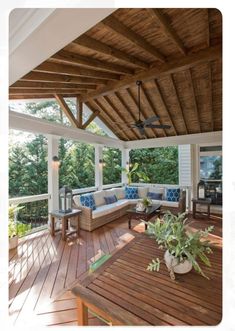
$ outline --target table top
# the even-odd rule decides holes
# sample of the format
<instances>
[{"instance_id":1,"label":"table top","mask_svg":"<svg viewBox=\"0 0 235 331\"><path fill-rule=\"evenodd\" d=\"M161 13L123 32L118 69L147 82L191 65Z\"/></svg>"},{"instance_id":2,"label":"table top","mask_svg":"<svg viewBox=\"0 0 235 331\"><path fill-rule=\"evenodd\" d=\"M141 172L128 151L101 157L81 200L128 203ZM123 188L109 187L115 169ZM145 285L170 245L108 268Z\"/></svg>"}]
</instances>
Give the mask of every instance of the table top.
<instances>
[{"instance_id":1,"label":"table top","mask_svg":"<svg viewBox=\"0 0 235 331\"><path fill-rule=\"evenodd\" d=\"M210 198L200 199L193 198L192 201L193 202L204 204L211 204L212 200Z\"/></svg>"},{"instance_id":2,"label":"table top","mask_svg":"<svg viewBox=\"0 0 235 331\"><path fill-rule=\"evenodd\" d=\"M78 209L72 209L72 211L70 212L64 213L58 210L54 210L50 212L50 215L57 217L64 217L75 216L81 213L82 211Z\"/></svg>"},{"instance_id":3,"label":"table top","mask_svg":"<svg viewBox=\"0 0 235 331\"><path fill-rule=\"evenodd\" d=\"M144 211L137 211L135 207L128 209L126 212L130 214L131 213L141 215L149 215L157 211L158 210L160 210L161 204L155 204L151 206L146 208Z\"/></svg>"},{"instance_id":4,"label":"table top","mask_svg":"<svg viewBox=\"0 0 235 331\"><path fill-rule=\"evenodd\" d=\"M72 289L73 293L84 301L94 305L99 309L109 313L113 320L118 320L123 325L217 325L220 321L222 317L222 268L221 264L222 256L220 248L213 248L213 253L210 257L211 264L211 268L202 265L203 270L210 280L203 277L193 270L187 274L181 275L176 275L176 280L172 281L164 263L162 263L159 272L151 272L146 270L148 263L157 257L162 258L164 252L158 248L155 240L143 234L139 235L123 248L118 251L92 274L86 274L78 285Z\"/></svg>"}]
</instances>

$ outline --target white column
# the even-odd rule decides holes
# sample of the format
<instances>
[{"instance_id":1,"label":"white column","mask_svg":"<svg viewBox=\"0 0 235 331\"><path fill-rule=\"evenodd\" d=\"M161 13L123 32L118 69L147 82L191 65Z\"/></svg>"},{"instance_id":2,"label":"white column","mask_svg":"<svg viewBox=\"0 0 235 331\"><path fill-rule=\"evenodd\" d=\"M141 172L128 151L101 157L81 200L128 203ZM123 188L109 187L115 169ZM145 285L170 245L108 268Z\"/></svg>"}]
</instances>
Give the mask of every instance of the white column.
<instances>
[{"instance_id":1,"label":"white column","mask_svg":"<svg viewBox=\"0 0 235 331\"><path fill-rule=\"evenodd\" d=\"M103 164L99 161L103 161L103 146L102 146L98 145L100 146L95 146L95 186L99 189L97 190L101 190L103 185Z\"/></svg>"},{"instance_id":2,"label":"white column","mask_svg":"<svg viewBox=\"0 0 235 331\"><path fill-rule=\"evenodd\" d=\"M122 168L124 168L129 169L129 165L130 161L129 157L130 149L122 149ZM127 178L126 173L122 172L122 184L126 185L128 182Z\"/></svg>"},{"instance_id":3,"label":"white column","mask_svg":"<svg viewBox=\"0 0 235 331\"><path fill-rule=\"evenodd\" d=\"M182 187L186 189L186 207L190 209L191 196L192 184L192 164L191 149L191 145L187 144L183 145L178 145L178 151L179 179L179 185Z\"/></svg>"},{"instance_id":4,"label":"white column","mask_svg":"<svg viewBox=\"0 0 235 331\"><path fill-rule=\"evenodd\" d=\"M48 135L48 187L48 194L50 194L49 204L48 208L50 213L50 211L60 208L59 207L59 167L58 163L57 163L52 160L53 156L58 156L58 138L52 135Z\"/></svg>"}]
</instances>

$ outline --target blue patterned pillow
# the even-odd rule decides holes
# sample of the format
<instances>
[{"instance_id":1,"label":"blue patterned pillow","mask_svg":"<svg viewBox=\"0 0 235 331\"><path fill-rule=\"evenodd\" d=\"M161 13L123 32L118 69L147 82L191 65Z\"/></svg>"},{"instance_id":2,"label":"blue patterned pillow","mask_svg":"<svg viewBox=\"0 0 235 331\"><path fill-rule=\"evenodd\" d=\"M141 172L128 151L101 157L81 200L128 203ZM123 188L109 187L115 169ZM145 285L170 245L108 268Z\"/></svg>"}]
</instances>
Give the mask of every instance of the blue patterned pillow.
<instances>
[{"instance_id":1,"label":"blue patterned pillow","mask_svg":"<svg viewBox=\"0 0 235 331\"><path fill-rule=\"evenodd\" d=\"M107 204L111 204L116 202L117 200L117 199L116 195L114 195L112 196L104 197L105 203Z\"/></svg>"},{"instance_id":2,"label":"blue patterned pillow","mask_svg":"<svg viewBox=\"0 0 235 331\"><path fill-rule=\"evenodd\" d=\"M171 188L173 189L167 189L167 195L166 193L167 201L178 202L180 197L180 189L175 189Z\"/></svg>"},{"instance_id":3,"label":"blue patterned pillow","mask_svg":"<svg viewBox=\"0 0 235 331\"><path fill-rule=\"evenodd\" d=\"M162 193L148 192L147 197L154 200L162 200L163 194Z\"/></svg>"},{"instance_id":4,"label":"blue patterned pillow","mask_svg":"<svg viewBox=\"0 0 235 331\"><path fill-rule=\"evenodd\" d=\"M95 202L93 194L85 194L80 196L80 202L82 206L85 206L91 208L93 210L97 209L96 208Z\"/></svg>"},{"instance_id":5,"label":"blue patterned pillow","mask_svg":"<svg viewBox=\"0 0 235 331\"><path fill-rule=\"evenodd\" d=\"M139 198L138 191L138 187L127 187L129 186L125 187L125 198L128 199L137 199Z\"/></svg>"}]
</instances>

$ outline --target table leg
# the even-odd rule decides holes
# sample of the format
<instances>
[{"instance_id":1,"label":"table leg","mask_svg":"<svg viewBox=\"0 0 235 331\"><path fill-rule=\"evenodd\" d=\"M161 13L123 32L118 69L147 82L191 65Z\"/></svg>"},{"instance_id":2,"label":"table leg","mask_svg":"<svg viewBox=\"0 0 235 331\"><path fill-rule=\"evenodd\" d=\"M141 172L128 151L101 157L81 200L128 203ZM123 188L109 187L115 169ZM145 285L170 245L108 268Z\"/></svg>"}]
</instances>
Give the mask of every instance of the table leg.
<instances>
[{"instance_id":1,"label":"table leg","mask_svg":"<svg viewBox=\"0 0 235 331\"><path fill-rule=\"evenodd\" d=\"M148 225L149 224L145 223L145 232L147 229ZM148 222L148 220L143 220L146 222Z\"/></svg>"},{"instance_id":2,"label":"table leg","mask_svg":"<svg viewBox=\"0 0 235 331\"><path fill-rule=\"evenodd\" d=\"M210 204L208 204L208 219L210 219Z\"/></svg>"},{"instance_id":3,"label":"table leg","mask_svg":"<svg viewBox=\"0 0 235 331\"><path fill-rule=\"evenodd\" d=\"M197 218L195 217L196 215L196 204L197 203L193 202L193 218Z\"/></svg>"},{"instance_id":4,"label":"table leg","mask_svg":"<svg viewBox=\"0 0 235 331\"><path fill-rule=\"evenodd\" d=\"M65 242L66 238L66 230L68 226L68 218L67 220L64 216L62 219L62 240L64 240Z\"/></svg>"},{"instance_id":5,"label":"table leg","mask_svg":"<svg viewBox=\"0 0 235 331\"><path fill-rule=\"evenodd\" d=\"M80 230L79 216L77 216L77 236L79 236Z\"/></svg>"},{"instance_id":6,"label":"table leg","mask_svg":"<svg viewBox=\"0 0 235 331\"><path fill-rule=\"evenodd\" d=\"M55 236L55 220L54 216L51 215L50 220L50 228L51 236Z\"/></svg>"},{"instance_id":7,"label":"table leg","mask_svg":"<svg viewBox=\"0 0 235 331\"><path fill-rule=\"evenodd\" d=\"M131 228L131 216L129 216L128 222L128 226L130 230Z\"/></svg>"},{"instance_id":8,"label":"table leg","mask_svg":"<svg viewBox=\"0 0 235 331\"><path fill-rule=\"evenodd\" d=\"M80 298L78 298L77 301L77 307L78 321L78 325L81 326L88 326L88 309Z\"/></svg>"}]
</instances>

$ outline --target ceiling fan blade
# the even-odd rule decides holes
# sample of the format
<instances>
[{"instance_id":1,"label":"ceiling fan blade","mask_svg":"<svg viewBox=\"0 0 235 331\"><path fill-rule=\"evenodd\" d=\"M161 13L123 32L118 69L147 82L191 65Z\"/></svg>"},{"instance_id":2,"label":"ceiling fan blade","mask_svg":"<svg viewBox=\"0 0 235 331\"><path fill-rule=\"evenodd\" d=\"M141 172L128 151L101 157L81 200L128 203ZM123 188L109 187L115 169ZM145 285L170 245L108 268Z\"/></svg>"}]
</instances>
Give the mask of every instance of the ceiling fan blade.
<instances>
[{"instance_id":1,"label":"ceiling fan blade","mask_svg":"<svg viewBox=\"0 0 235 331\"><path fill-rule=\"evenodd\" d=\"M147 128L154 128L165 129L169 129L172 127L169 125L159 125L161 124L157 125L153 124L149 124L144 126Z\"/></svg>"},{"instance_id":2,"label":"ceiling fan blade","mask_svg":"<svg viewBox=\"0 0 235 331\"><path fill-rule=\"evenodd\" d=\"M144 127L139 127L138 129L141 136L146 136L146 133Z\"/></svg>"},{"instance_id":3,"label":"ceiling fan blade","mask_svg":"<svg viewBox=\"0 0 235 331\"><path fill-rule=\"evenodd\" d=\"M144 125L149 124L150 124L155 121L158 121L159 119L159 117L157 116L153 116L143 121Z\"/></svg>"}]
</instances>

